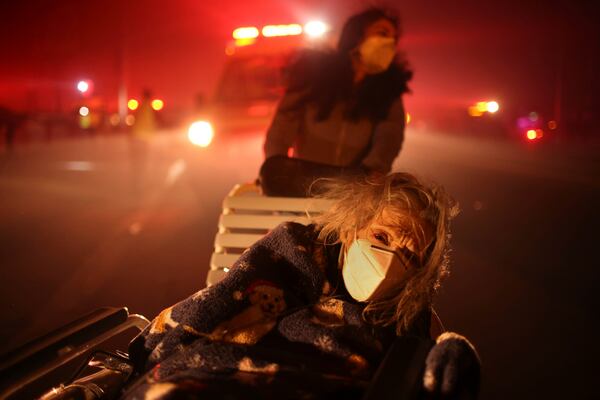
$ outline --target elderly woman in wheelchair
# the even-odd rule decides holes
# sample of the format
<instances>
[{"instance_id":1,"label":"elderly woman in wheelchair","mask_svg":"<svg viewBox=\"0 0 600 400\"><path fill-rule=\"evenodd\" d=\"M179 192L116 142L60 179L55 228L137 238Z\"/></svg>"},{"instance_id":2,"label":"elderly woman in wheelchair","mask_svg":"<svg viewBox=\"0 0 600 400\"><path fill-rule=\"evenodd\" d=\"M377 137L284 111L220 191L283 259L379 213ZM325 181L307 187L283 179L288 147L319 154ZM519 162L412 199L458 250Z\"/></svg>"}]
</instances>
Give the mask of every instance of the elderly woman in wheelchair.
<instances>
[{"instance_id":1,"label":"elderly woman in wheelchair","mask_svg":"<svg viewBox=\"0 0 600 400\"><path fill-rule=\"evenodd\" d=\"M448 269L449 223L457 208L439 187L427 187L410 174L396 173L384 177L356 179L344 182L327 180L319 188L319 196L333 200L333 206L306 225L290 222L281 224L244 252L221 281L162 311L130 345L130 356L144 377L125 394L131 398L175 398L181 395L212 395L223 392L244 397L315 398L338 394L353 398L375 391L372 381L388 381L386 392L394 392L395 382L402 383L398 362L412 355L398 350L407 339L420 348L425 361L411 368L417 372L416 384L409 384L412 396L453 396L476 398L479 381L479 360L473 346L461 335L444 331L432 307L435 292Z\"/></svg>"}]
</instances>

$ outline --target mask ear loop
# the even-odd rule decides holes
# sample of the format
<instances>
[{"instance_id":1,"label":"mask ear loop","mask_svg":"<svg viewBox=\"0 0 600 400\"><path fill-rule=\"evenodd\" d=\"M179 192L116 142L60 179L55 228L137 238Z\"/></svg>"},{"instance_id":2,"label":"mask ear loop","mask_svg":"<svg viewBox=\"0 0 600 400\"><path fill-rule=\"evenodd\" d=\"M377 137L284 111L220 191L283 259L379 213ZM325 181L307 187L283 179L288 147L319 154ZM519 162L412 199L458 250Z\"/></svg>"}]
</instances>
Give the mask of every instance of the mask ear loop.
<instances>
[{"instance_id":1,"label":"mask ear loop","mask_svg":"<svg viewBox=\"0 0 600 400\"><path fill-rule=\"evenodd\" d=\"M342 269L347 255L348 249L346 244L342 242L342 246L338 257L338 269ZM357 230L355 227L354 239L353 244L357 239Z\"/></svg>"}]
</instances>

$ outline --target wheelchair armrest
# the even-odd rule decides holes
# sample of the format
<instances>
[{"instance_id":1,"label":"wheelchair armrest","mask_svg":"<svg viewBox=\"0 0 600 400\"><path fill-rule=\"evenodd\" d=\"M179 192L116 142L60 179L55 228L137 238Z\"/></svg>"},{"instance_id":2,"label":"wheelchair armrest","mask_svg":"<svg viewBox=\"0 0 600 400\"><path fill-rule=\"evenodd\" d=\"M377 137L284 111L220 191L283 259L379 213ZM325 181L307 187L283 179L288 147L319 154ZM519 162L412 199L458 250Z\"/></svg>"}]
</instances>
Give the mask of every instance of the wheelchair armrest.
<instances>
[{"instance_id":1,"label":"wheelchair armrest","mask_svg":"<svg viewBox=\"0 0 600 400\"><path fill-rule=\"evenodd\" d=\"M128 329L134 327L141 331L149 322L145 317L134 314L129 314L127 308L104 307L96 310L52 332L30 342L2 356L0 360L0 389L2 398L10 396L50 372L82 355L94 347Z\"/></svg>"}]
</instances>

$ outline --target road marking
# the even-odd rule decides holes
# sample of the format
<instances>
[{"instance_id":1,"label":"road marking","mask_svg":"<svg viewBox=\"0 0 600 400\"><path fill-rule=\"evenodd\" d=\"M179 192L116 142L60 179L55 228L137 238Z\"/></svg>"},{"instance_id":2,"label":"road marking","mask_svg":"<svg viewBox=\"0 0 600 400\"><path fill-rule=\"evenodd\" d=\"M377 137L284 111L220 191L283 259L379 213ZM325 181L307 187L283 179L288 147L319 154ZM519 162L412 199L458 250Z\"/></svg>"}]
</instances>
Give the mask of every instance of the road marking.
<instances>
[{"instance_id":1,"label":"road marking","mask_svg":"<svg viewBox=\"0 0 600 400\"><path fill-rule=\"evenodd\" d=\"M95 168L95 164L91 162L87 161L68 161L62 164L62 169L73 171L86 172L93 171Z\"/></svg>"},{"instance_id":2,"label":"road marking","mask_svg":"<svg viewBox=\"0 0 600 400\"><path fill-rule=\"evenodd\" d=\"M176 182L179 178L185 171L187 167L186 163L183 159L179 158L169 167L165 183L167 187L170 186Z\"/></svg>"}]
</instances>

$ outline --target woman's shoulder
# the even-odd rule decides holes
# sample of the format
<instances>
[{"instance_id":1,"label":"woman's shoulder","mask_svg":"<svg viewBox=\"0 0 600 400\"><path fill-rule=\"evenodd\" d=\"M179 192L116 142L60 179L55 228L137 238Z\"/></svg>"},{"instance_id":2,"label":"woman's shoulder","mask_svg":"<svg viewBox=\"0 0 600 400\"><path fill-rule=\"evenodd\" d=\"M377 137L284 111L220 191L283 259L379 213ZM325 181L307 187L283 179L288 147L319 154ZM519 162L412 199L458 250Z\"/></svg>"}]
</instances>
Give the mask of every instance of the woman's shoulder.
<instances>
[{"instance_id":1,"label":"woman's shoulder","mask_svg":"<svg viewBox=\"0 0 600 400\"><path fill-rule=\"evenodd\" d=\"M290 221L281 223L270 231L264 239L268 239L278 241L282 243L299 244L308 244L314 242L314 241L318 235L316 225L312 224L305 225L301 223Z\"/></svg>"},{"instance_id":2,"label":"woman's shoulder","mask_svg":"<svg viewBox=\"0 0 600 400\"><path fill-rule=\"evenodd\" d=\"M302 238L309 240L315 239L318 234L318 228L316 224L312 223L307 224L298 222L291 221L287 221L280 224L278 228L287 232L291 235L295 237Z\"/></svg>"},{"instance_id":3,"label":"woman's shoulder","mask_svg":"<svg viewBox=\"0 0 600 400\"><path fill-rule=\"evenodd\" d=\"M272 242L276 241L279 248L288 247L293 247L297 249L304 249L307 253L311 255L312 260L321 270L327 270L331 268L336 269L340 248L340 244L325 244L319 238L320 229L318 225L313 223L307 224L303 224L295 222L284 222L278 226L269 233Z\"/></svg>"}]
</instances>

